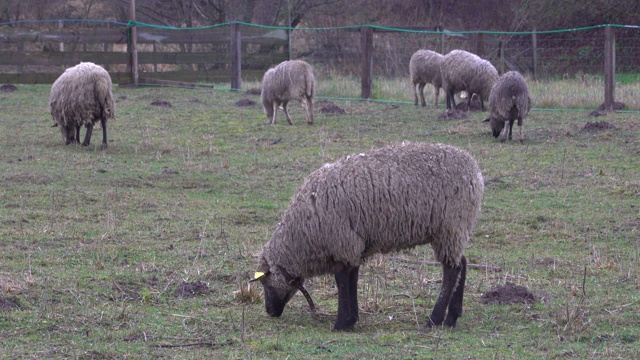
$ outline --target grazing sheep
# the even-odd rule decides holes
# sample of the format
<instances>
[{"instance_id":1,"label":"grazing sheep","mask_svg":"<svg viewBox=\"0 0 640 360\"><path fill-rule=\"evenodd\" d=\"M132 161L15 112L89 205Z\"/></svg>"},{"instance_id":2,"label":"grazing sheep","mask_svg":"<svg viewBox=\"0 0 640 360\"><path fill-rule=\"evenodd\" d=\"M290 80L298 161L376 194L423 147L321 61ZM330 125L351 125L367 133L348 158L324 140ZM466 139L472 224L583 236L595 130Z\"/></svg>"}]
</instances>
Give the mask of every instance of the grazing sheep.
<instances>
[{"instance_id":1,"label":"grazing sheep","mask_svg":"<svg viewBox=\"0 0 640 360\"><path fill-rule=\"evenodd\" d=\"M437 108L440 89L442 86L442 79L440 69L443 57L443 55L430 50L417 50L412 56L409 63L410 75L414 97L414 105L418 106L418 93L419 93L422 107L426 107L426 103L424 95L424 88L428 82L434 86L434 93L435 97L434 106ZM416 91L416 86L418 86L418 91Z\"/></svg>"},{"instance_id":2,"label":"grazing sheep","mask_svg":"<svg viewBox=\"0 0 640 360\"><path fill-rule=\"evenodd\" d=\"M270 69L263 75L262 84L261 98L264 110L271 124L275 124L277 114L278 106L282 105L284 111L289 124L293 125L287 106L288 102L295 99L299 100L305 111L306 119L309 125L313 125L313 101L315 90L315 79L312 68L307 62L300 60L285 61Z\"/></svg>"},{"instance_id":3,"label":"grazing sheep","mask_svg":"<svg viewBox=\"0 0 640 360\"><path fill-rule=\"evenodd\" d=\"M512 141L512 126L517 118L520 137L520 142L523 143L524 139L522 128L523 118L527 116L531 106L531 100L526 82L524 78L519 72L513 71L509 71L501 76L494 86L489 97L490 107L490 116L483 122L489 122L494 137L504 142L506 138L507 128L504 123L509 121L508 130L508 139Z\"/></svg>"},{"instance_id":4,"label":"grazing sheep","mask_svg":"<svg viewBox=\"0 0 640 360\"><path fill-rule=\"evenodd\" d=\"M484 101L488 100L492 87L498 79L498 73L494 66L488 61L481 58L474 54L461 50L454 50L443 56L441 69L443 86L446 96L446 105L448 110L456 107L454 95L456 92L465 91L468 93L468 109L474 93L479 96L482 111L485 111Z\"/></svg>"},{"instance_id":5,"label":"grazing sheep","mask_svg":"<svg viewBox=\"0 0 640 360\"><path fill-rule=\"evenodd\" d=\"M342 158L335 163L327 164L310 174L296 193L271 239L264 246L254 280L260 280L264 288L266 313L275 317L280 316L286 304L297 291L301 290L313 308L312 302L303 287L304 279L328 273L334 273L338 291L338 311L334 330L351 329L358 319L357 285L359 268L369 256L379 253L387 253L430 243L443 268L442 288L426 326L454 325L461 314L466 273L466 261L463 252L470 239L475 222L480 209L484 186L481 172L474 158L465 151L444 144L404 143Z\"/></svg>"},{"instance_id":6,"label":"grazing sheep","mask_svg":"<svg viewBox=\"0 0 640 360\"><path fill-rule=\"evenodd\" d=\"M93 127L99 119L103 130L102 150L107 149L107 130L106 123L108 118L115 118L115 103L112 93L112 82L108 73L104 68L89 62L82 62L77 65L66 70L52 85L49 103L50 111L56 126L60 127L61 132L67 144L79 142L81 125L85 125L87 130L82 145L89 146Z\"/></svg>"}]
</instances>

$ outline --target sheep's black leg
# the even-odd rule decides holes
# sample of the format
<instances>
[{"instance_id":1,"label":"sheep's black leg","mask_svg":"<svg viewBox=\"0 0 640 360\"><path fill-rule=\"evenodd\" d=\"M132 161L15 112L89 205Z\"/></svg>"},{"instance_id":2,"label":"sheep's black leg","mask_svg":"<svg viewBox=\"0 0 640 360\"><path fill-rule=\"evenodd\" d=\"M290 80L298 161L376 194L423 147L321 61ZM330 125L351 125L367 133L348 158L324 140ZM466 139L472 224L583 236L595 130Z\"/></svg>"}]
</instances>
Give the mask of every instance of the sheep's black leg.
<instances>
[{"instance_id":1,"label":"sheep's black leg","mask_svg":"<svg viewBox=\"0 0 640 360\"><path fill-rule=\"evenodd\" d=\"M88 146L90 145L90 141L92 134L93 126L94 125L90 122L86 124L86 131L84 140L82 144L84 146ZM78 133L78 142L79 140L79 131Z\"/></svg>"},{"instance_id":2,"label":"sheep's black leg","mask_svg":"<svg viewBox=\"0 0 640 360\"><path fill-rule=\"evenodd\" d=\"M101 124L103 132L103 138L101 148L101 150L105 150L108 146L107 143L107 121L106 117L103 116L101 119Z\"/></svg>"},{"instance_id":3,"label":"sheep's black leg","mask_svg":"<svg viewBox=\"0 0 640 360\"><path fill-rule=\"evenodd\" d=\"M519 134L520 142L522 143L524 142L524 138L522 126L523 124L522 117L520 116L519 115L518 120Z\"/></svg>"},{"instance_id":4,"label":"sheep's black leg","mask_svg":"<svg viewBox=\"0 0 640 360\"><path fill-rule=\"evenodd\" d=\"M357 286L358 268L348 268L348 267L335 274L336 283L338 288L338 312L336 321L334 325L334 330L346 330L351 329L358 319L357 308Z\"/></svg>"},{"instance_id":5,"label":"sheep's black leg","mask_svg":"<svg viewBox=\"0 0 640 360\"><path fill-rule=\"evenodd\" d=\"M447 109L449 109L449 110L456 107L455 100L455 94L453 90L446 92L446 97Z\"/></svg>"},{"instance_id":6,"label":"sheep's black leg","mask_svg":"<svg viewBox=\"0 0 640 360\"><path fill-rule=\"evenodd\" d=\"M460 276L461 267L450 266L443 261L443 277L441 290L433 310L427 322L427 326L439 326L444 322L446 310L448 307Z\"/></svg>"},{"instance_id":7,"label":"sheep's black leg","mask_svg":"<svg viewBox=\"0 0 640 360\"><path fill-rule=\"evenodd\" d=\"M76 142L74 137L75 135L74 128L69 126L70 127L65 127L65 144L68 145Z\"/></svg>"},{"instance_id":8,"label":"sheep's black leg","mask_svg":"<svg viewBox=\"0 0 640 360\"><path fill-rule=\"evenodd\" d=\"M511 142L512 139L512 128L514 123L514 119L510 119L509 121L509 125L508 138Z\"/></svg>"},{"instance_id":9,"label":"sheep's black leg","mask_svg":"<svg viewBox=\"0 0 640 360\"><path fill-rule=\"evenodd\" d=\"M482 97L479 96L480 101L481 105L481 109L483 112L486 111L484 103Z\"/></svg>"},{"instance_id":10,"label":"sheep's black leg","mask_svg":"<svg viewBox=\"0 0 640 360\"><path fill-rule=\"evenodd\" d=\"M359 319L358 299L357 296L358 285L359 267L356 267L350 271L349 276L349 304L351 313L352 325L356 323Z\"/></svg>"},{"instance_id":11,"label":"sheep's black leg","mask_svg":"<svg viewBox=\"0 0 640 360\"><path fill-rule=\"evenodd\" d=\"M80 141L80 131L81 127L80 125L76 125L75 128L75 142L79 143Z\"/></svg>"},{"instance_id":12,"label":"sheep's black leg","mask_svg":"<svg viewBox=\"0 0 640 360\"><path fill-rule=\"evenodd\" d=\"M462 316L463 312L463 304L464 290L466 279L466 272L467 262L466 258L462 256L460 265L460 269L458 281L450 301L446 318L444 322L445 325L453 327L455 326L458 317Z\"/></svg>"}]
</instances>

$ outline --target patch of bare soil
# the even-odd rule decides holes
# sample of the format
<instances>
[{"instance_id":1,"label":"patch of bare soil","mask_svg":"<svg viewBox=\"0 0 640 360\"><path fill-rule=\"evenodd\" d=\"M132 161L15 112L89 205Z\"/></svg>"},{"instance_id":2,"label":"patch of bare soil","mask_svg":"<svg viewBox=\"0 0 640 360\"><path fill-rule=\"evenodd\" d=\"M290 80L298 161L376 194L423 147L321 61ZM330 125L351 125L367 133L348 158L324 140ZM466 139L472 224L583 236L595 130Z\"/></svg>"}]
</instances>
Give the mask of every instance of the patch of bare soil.
<instances>
[{"instance_id":1,"label":"patch of bare soil","mask_svg":"<svg viewBox=\"0 0 640 360\"><path fill-rule=\"evenodd\" d=\"M19 89L15 86L10 84L7 84L0 86L0 92L13 92L18 90Z\"/></svg>"},{"instance_id":2,"label":"patch of bare soil","mask_svg":"<svg viewBox=\"0 0 640 360\"><path fill-rule=\"evenodd\" d=\"M343 108L333 104L329 104L325 105L322 105L322 107L320 107L320 112L324 114L344 114L346 113Z\"/></svg>"},{"instance_id":3,"label":"patch of bare soil","mask_svg":"<svg viewBox=\"0 0 640 360\"><path fill-rule=\"evenodd\" d=\"M152 102L151 101L151 105L163 107L168 107L168 108L172 107L171 103L167 101L161 100L156 100Z\"/></svg>"},{"instance_id":4,"label":"patch of bare soil","mask_svg":"<svg viewBox=\"0 0 640 360\"><path fill-rule=\"evenodd\" d=\"M321 106L319 111L322 113L329 114L346 114L345 110L336 105L330 101L326 100L321 102Z\"/></svg>"},{"instance_id":5,"label":"patch of bare soil","mask_svg":"<svg viewBox=\"0 0 640 360\"><path fill-rule=\"evenodd\" d=\"M15 297L0 297L0 312L6 312L14 310L21 309L21 306L19 300Z\"/></svg>"},{"instance_id":6,"label":"patch of bare soil","mask_svg":"<svg viewBox=\"0 0 640 360\"><path fill-rule=\"evenodd\" d=\"M614 125L608 122L604 121L596 121L594 122L587 122L581 130L582 131L597 131L609 129L616 127Z\"/></svg>"},{"instance_id":7,"label":"patch of bare soil","mask_svg":"<svg viewBox=\"0 0 640 360\"><path fill-rule=\"evenodd\" d=\"M236 106L243 107L252 106L256 104L256 102L252 100L248 99L240 99L242 100L238 100L235 104Z\"/></svg>"},{"instance_id":8,"label":"patch of bare soil","mask_svg":"<svg viewBox=\"0 0 640 360\"><path fill-rule=\"evenodd\" d=\"M466 119L467 117L466 113L464 110L460 110L456 108L457 109L453 109L445 111L445 112L438 116L438 119L445 120L457 120Z\"/></svg>"},{"instance_id":9,"label":"patch of bare soil","mask_svg":"<svg viewBox=\"0 0 640 360\"><path fill-rule=\"evenodd\" d=\"M211 291L206 284L198 280L197 281L188 283L183 281L178 287L175 293L178 296L184 298L193 298L200 295L204 295L210 293Z\"/></svg>"},{"instance_id":10,"label":"patch of bare soil","mask_svg":"<svg viewBox=\"0 0 640 360\"><path fill-rule=\"evenodd\" d=\"M261 95L261 89L255 88L253 88L248 90L244 93L247 95Z\"/></svg>"},{"instance_id":11,"label":"patch of bare soil","mask_svg":"<svg viewBox=\"0 0 640 360\"><path fill-rule=\"evenodd\" d=\"M496 287L488 292L482 295L480 300L484 304L499 304L528 303L535 303L536 299L533 293L531 293L525 286L519 286L507 281L505 285Z\"/></svg>"}]
</instances>

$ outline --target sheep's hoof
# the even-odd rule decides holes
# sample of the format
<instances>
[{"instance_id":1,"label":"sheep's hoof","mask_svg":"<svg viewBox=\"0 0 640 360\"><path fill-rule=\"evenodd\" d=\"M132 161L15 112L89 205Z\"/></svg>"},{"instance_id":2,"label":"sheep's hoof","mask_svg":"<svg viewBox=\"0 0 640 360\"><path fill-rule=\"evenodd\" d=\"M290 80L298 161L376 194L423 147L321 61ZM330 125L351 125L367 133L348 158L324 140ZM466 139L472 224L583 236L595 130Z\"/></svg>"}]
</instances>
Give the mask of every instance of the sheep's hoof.
<instances>
[{"instance_id":1,"label":"sheep's hoof","mask_svg":"<svg viewBox=\"0 0 640 360\"><path fill-rule=\"evenodd\" d=\"M353 323L349 324L345 324L341 325L337 324L334 325L333 331L353 331L354 329L355 320Z\"/></svg>"},{"instance_id":2,"label":"sheep's hoof","mask_svg":"<svg viewBox=\"0 0 640 360\"><path fill-rule=\"evenodd\" d=\"M106 150L108 146L107 143L102 143L101 147L101 151L102 151Z\"/></svg>"},{"instance_id":3,"label":"sheep's hoof","mask_svg":"<svg viewBox=\"0 0 640 360\"><path fill-rule=\"evenodd\" d=\"M447 317L444 322L444 325L450 327L454 327L456 326L457 318L447 316Z\"/></svg>"}]
</instances>

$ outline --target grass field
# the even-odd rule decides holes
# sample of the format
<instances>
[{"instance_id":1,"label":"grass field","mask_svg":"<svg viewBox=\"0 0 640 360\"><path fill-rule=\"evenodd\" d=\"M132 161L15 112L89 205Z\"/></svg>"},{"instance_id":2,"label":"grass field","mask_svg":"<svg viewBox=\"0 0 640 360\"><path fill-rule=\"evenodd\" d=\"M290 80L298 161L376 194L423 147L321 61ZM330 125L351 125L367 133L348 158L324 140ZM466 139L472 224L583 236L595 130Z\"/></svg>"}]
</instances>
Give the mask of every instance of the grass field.
<instances>
[{"instance_id":1,"label":"grass field","mask_svg":"<svg viewBox=\"0 0 640 360\"><path fill-rule=\"evenodd\" d=\"M0 95L0 359L77 358L81 359L166 358L203 359L334 359L521 359L566 358L628 359L640 357L640 141L640 115L636 112L613 113L597 118L587 116L601 101L582 110L533 111L525 121L526 142L497 143L482 120L487 113L472 112L462 120L441 120L442 108L418 108L406 103L331 100L346 114L322 113L327 101L316 102L316 125L306 126L300 105L291 103L293 127L281 116L276 126L267 125L257 96L234 92L171 88L114 88L118 120L109 122L109 149L100 152L101 131L97 126L90 147L65 146L58 129L53 127L47 107L50 85L18 86L18 91ZM297 187L311 171L342 156L405 140L447 143L468 150L479 162L486 182L482 211L466 258L480 268L469 270L465 295L465 313L455 329L428 329L423 326L439 291L441 273L428 246L372 258L360 270L360 321L352 333L331 332L338 301L332 275L311 279L305 284L321 312L310 314L303 296L296 295L280 318L270 318L265 312L260 288L244 303L236 294L253 274L262 245L269 239ZM534 304L483 304L483 295L507 282L524 287L537 298ZM253 105L237 106L238 100L255 100ZM554 108L584 108L560 102ZM595 126L594 121L604 121L613 127ZM158 99L172 106L150 105Z\"/></svg>"}]
</instances>

